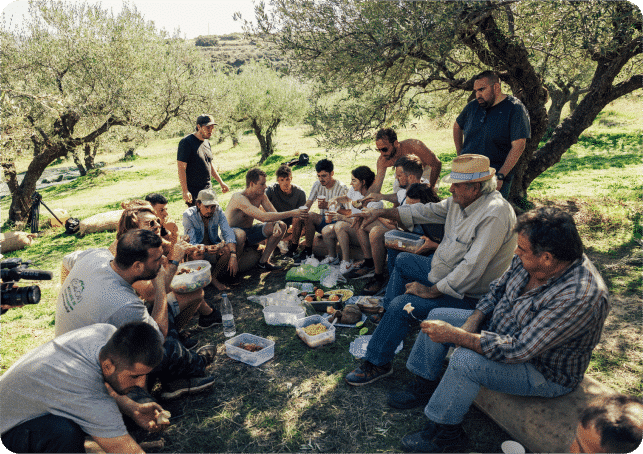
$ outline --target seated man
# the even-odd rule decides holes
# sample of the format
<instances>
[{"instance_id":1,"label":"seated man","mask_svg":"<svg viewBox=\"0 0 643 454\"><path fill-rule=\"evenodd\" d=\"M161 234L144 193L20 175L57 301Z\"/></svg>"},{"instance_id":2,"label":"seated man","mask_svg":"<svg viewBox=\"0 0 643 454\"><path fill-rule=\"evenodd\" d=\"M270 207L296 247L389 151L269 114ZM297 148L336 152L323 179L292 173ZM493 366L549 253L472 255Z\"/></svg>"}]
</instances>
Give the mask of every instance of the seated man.
<instances>
[{"instance_id":1,"label":"seated man","mask_svg":"<svg viewBox=\"0 0 643 454\"><path fill-rule=\"evenodd\" d=\"M268 198L278 212L288 211L298 209L306 204L306 195L303 189L296 185L292 184L292 169L287 165L281 165L276 172L277 182L266 188L266 194ZM301 218L294 218L290 217L283 220L287 227L292 227L292 234L288 242L288 250L287 257L294 257L297 250L304 225Z\"/></svg>"},{"instance_id":2,"label":"seated man","mask_svg":"<svg viewBox=\"0 0 643 454\"><path fill-rule=\"evenodd\" d=\"M523 396L555 397L569 393L582 381L594 348L599 342L603 325L609 311L608 290L597 270L583 252L583 245L571 215L555 208L541 208L520 216L514 230L518 235L516 253L508 271L492 284L488 293L479 301L474 310L434 309L421 324L422 330L407 361L407 368L419 377L415 386L404 392L390 394L389 403L398 409L427 404L424 413L430 419L424 430L404 437L402 443L404 450L414 452L456 452L466 448L467 437L460 424L482 385L494 391ZM440 380L440 375L445 357L450 345L456 346L446 371Z\"/></svg>"},{"instance_id":3,"label":"seated man","mask_svg":"<svg viewBox=\"0 0 643 454\"><path fill-rule=\"evenodd\" d=\"M329 233L335 221L326 222L325 210L329 209L329 200L346 195L349 188L338 180L334 179L334 166L333 162L327 159L322 159L316 163L316 169L318 181L314 182L305 205L310 209L315 201L317 200L320 213L309 213L306 221L305 238L305 249L295 257L295 264L303 263L307 258L313 257L313 244L316 231L323 235L325 227ZM337 212L344 215L349 215L351 212L346 205L341 204Z\"/></svg>"},{"instance_id":4,"label":"seated man","mask_svg":"<svg viewBox=\"0 0 643 454\"><path fill-rule=\"evenodd\" d=\"M118 327L133 321L142 321L154 327L164 339L164 356L162 361L152 372L151 377L160 379L163 387L162 398L167 399L202 390L214 385L213 376L205 376L205 368L213 361L217 346L207 345L194 352L187 350L180 341L175 325L175 319L179 314L178 303L168 305L165 284L166 273L162 268L162 258L161 237L147 230L137 229L128 231L119 238L115 257L106 249L87 250L74 265L61 288L56 306L55 323L55 335L60 336L72 330L97 323L108 323ZM151 280L156 293L151 315L132 286L136 281Z\"/></svg>"},{"instance_id":5,"label":"seated man","mask_svg":"<svg viewBox=\"0 0 643 454\"><path fill-rule=\"evenodd\" d=\"M385 286L384 267L387 255L384 236L389 231L398 228L394 223L379 220L364 227L358 231L358 237L363 250L372 251L375 275L371 281L364 287L363 294L372 295L377 293ZM422 176L423 169L422 162L418 156L410 154L401 157L394 162L396 181L399 187L396 192L390 194L370 193L365 197L365 202L385 200L392 203L395 207L407 204L406 199L407 190L411 185L426 182ZM348 274L349 278L358 277L362 274L366 274L371 270L367 269L356 269L354 274ZM423 232L421 224L414 227L414 231ZM439 198L435 195L430 202L438 202ZM436 230L436 234L441 239L442 235Z\"/></svg>"},{"instance_id":6,"label":"seated man","mask_svg":"<svg viewBox=\"0 0 643 454\"><path fill-rule=\"evenodd\" d=\"M258 168L253 168L246 173L246 187L244 191L233 194L225 212L229 225L245 232L247 245L256 245L267 239L266 246L257 265L261 269L270 271L282 269L269 262L271 255L287 231L286 224L281 220L289 218L305 218L307 214L298 209L281 212L277 212L265 193L266 187L266 173ZM261 223L253 225L255 219Z\"/></svg>"},{"instance_id":7,"label":"seated man","mask_svg":"<svg viewBox=\"0 0 643 454\"><path fill-rule=\"evenodd\" d=\"M153 431L162 429L155 420L163 408L155 402L139 404L126 397L126 393L145 384L146 375L162 360L163 351L157 330L145 323L136 322L123 325L120 329L108 324L93 324L57 337L27 353L0 377L0 407L2 411L0 430L3 445L12 452L55 452L84 453L85 436L89 434L105 452L142 452L141 448L127 431L122 414L130 415L142 428Z\"/></svg>"},{"instance_id":8,"label":"seated man","mask_svg":"<svg viewBox=\"0 0 643 454\"><path fill-rule=\"evenodd\" d=\"M640 446L643 439L643 402L635 397L620 394L597 399L586 408L581 415L580 421L577 427L576 438L570 448L569 453L628 453L633 452Z\"/></svg>"},{"instance_id":9,"label":"seated man","mask_svg":"<svg viewBox=\"0 0 643 454\"><path fill-rule=\"evenodd\" d=\"M479 298L485 295L491 282L501 276L510 264L517 238L513 230L515 219L514 210L496 189L494 170L489 168L489 159L480 155L466 155L454 159L451 173L443 181L451 184L452 197L437 203L407 205L383 210L374 210L365 216L365 225L380 216L402 222L409 231L417 224L432 222L445 224L445 236L433 255L427 257L408 253L399 253L382 302L385 312L368 345L364 363L357 369L347 375L346 380L349 384L357 386L367 384L392 373L391 363L396 348L405 337L413 323L424 319L433 308L444 307L474 309ZM409 303L416 308L412 313L407 313L403 308Z\"/></svg>"},{"instance_id":10,"label":"seated man","mask_svg":"<svg viewBox=\"0 0 643 454\"><path fill-rule=\"evenodd\" d=\"M219 291L229 290L229 288L217 279L226 267L232 277L237 274L238 264L235 233L228 224L227 219L217 200L215 193L210 189L204 189L198 193L195 206L188 208L183 214L183 228L190 244L204 246L190 255L191 260L206 260L211 263L212 267L211 271L212 283ZM217 233L221 230L222 241Z\"/></svg>"},{"instance_id":11,"label":"seated man","mask_svg":"<svg viewBox=\"0 0 643 454\"><path fill-rule=\"evenodd\" d=\"M160 236L165 240L173 244L177 242L179 236L178 231L179 233L178 225L170 219L167 209L168 199L161 194L153 193L145 196L145 201L150 203L161 223L161 229Z\"/></svg>"}]
</instances>

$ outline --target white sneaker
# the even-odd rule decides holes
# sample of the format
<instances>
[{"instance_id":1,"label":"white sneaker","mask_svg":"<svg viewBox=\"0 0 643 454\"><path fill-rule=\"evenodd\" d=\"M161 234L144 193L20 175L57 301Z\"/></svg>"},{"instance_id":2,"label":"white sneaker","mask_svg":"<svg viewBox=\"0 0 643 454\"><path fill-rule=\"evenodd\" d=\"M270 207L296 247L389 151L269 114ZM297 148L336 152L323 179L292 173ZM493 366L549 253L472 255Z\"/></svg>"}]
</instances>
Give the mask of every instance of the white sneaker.
<instances>
[{"instance_id":1,"label":"white sneaker","mask_svg":"<svg viewBox=\"0 0 643 454\"><path fill-rule=\"evenodd\" d=\"M349 272L352 268L353 263L351 262L353 261L341 261L339 268L340 274L344 275L345 274Z\"/></svg>"},{"instance_id":2,"label":"white sneaker","mask_svg":"<svg viewBox=\"0 0 643 454\"><path fill-rule=\"evenodd\" d=\"M320 264L324 264L335 265L339 263L339 259L337 257L333 257L329 255L330 256L326 256L320 263Z\"/></svg>"}]
</instances>

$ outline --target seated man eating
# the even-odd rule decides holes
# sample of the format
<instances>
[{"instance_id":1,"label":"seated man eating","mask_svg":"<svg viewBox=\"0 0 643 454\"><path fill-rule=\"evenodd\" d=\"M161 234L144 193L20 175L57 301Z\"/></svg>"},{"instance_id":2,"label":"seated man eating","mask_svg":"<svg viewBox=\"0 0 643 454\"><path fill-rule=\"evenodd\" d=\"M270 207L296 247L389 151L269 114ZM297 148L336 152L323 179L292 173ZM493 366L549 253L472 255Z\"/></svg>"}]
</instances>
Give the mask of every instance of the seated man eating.
<instances>
[{"instance_id":1,"label":"seated man eating","mask_svg":"<svg viewBox=\"0 0 643 454\"><path fill-rule=\"evenodd\" d=\"M389 404L397 408L409 408L426 405L424 412L429 420L422 431L405 436L402 440L403 450L411 452L459 452L467 447L467 437L461 424L481 386L499 392L523 396L555 397L569 393L579 385L589 364L592 352L600 339L602 329L609 310L608 290L600 275L583 251L583 245L571 215L555 208L541 208L521 216L514 230L518 235L516 253L508 271L492 284L488 293L479 301L474 310L434 309L421 324L422 330L407 361L407 368L419 378L408 391L390 394ZM439 378L450 345L456 346L445 374Z\"/></svg>"},{"instance_id":2,"label":"seated man eating","mask_svg":"<svg viewBox=\"0 0 643 454\"><path fill-rule=\"evenodd\" d=\"M414 225L431 222L445 224L445 236L433 254L427 257L409 253L399 253L382 303L385 312L368 345L365 361L360 367L346 376L347 383L356 386L365 385L392 373L391 363L396 348L405 337L413 323L424 319L433 308L444 307L473 309L479 298L485 295L491 282L502 275L510 264L516 242L516 236L512 229L515 223L514 210L496 189L495 172L489 165L489 158L479 155L465 155L454 159L451 172L443 181L451 184L450 191L452 196L437 203L407 205L355 215L363 218L366 225L381 216L403 223L408 230L413 230ZM416 309L412 314L405 312L402 308L410 302Z\"/></svg>"}]
</instances>

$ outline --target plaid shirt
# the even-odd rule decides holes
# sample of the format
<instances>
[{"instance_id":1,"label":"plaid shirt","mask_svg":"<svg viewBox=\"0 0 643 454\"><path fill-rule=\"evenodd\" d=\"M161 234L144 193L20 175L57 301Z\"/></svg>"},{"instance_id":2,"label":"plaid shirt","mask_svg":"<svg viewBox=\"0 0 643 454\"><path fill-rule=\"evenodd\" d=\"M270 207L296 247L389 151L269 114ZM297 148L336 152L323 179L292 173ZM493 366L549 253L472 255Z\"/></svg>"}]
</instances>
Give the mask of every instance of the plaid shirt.
<instances>
[{"instance_id":1,"label":"plaid shirt","mask_svg":"<svg viewBox=\"0 0 643 454\"><path fill-rule=\"evenodd\" d=\"M500 278L491 284L491 291L479 301L477 308L491 318L481 333L481 346L486 357L492 360L507 363L519 363L530 362L543 374L546 379L572 389L581 382L589 363L592 351L600 339L602 328L609 309L608 290L600 275L586 255L577 260L560 277L550 279L546 284L520 295L529 279L529 274L523 267L520 258L514 256L511 266Z\"/></svg>"}]
</instances>

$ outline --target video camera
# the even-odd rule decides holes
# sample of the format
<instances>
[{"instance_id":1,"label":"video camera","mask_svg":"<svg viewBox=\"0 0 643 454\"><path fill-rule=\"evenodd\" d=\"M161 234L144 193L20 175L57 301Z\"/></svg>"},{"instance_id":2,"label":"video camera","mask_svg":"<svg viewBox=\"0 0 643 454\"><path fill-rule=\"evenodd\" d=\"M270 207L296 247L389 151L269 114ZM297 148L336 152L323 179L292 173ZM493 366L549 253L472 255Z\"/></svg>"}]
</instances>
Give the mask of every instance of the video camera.
<instances>
[{"instance_id":1,"label":"video camera","mask_svg":"<svg viewBox=\"0 0 643 454\"><path fill-rule=\"evenodd\" d=\"M36 285L19 288L14 284L21 279L38 280L51 280L53 276L53 272L31 269L26 269L31 265L32 261L25 261L15 257L0 261L1 281L1 304L4 306L21 306L27 304L35 304L39 303L41 295L40 288ZM2 309L3 314L7 309Z\"/></svg>"}]
</instances>

